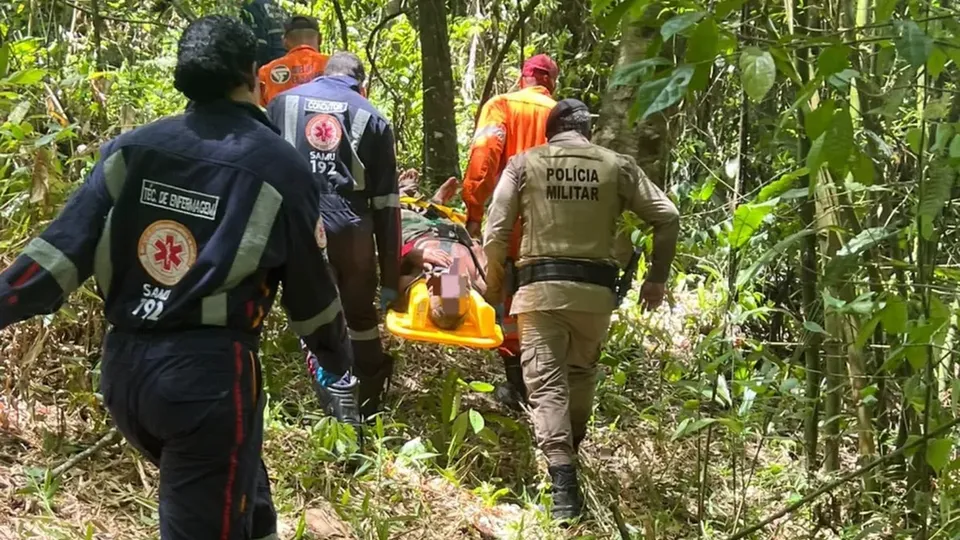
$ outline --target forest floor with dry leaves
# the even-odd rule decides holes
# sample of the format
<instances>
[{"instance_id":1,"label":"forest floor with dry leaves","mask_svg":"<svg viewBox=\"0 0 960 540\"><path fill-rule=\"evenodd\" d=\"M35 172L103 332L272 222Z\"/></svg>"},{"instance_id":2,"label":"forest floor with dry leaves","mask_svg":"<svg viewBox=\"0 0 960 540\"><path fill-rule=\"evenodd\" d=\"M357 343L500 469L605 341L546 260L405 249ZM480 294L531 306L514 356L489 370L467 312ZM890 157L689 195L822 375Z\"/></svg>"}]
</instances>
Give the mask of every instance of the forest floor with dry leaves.
<instances>
[{"instance_id":1,"label":"forest floor with dry leaves","mask_svg":"<svg viewBox=\"0 0 960 540\"><path fill-rule=\"evenodd\" d=\"M349 431L316 416L315 404L296 355L277 353L286 338L281 331L264 339L265 375L272 401L268 404L264 453L280 518L280 538L444 539L663 538L720 538L773 512L808 488L798 440L773 433L729 437L716 431L707 454L703 431L696 436L678 434L683 414L685 376L668 376L672 369L694 370L696 349L709 308L693 292L675 291L673 306L649 315L634 309L621 310L604 355L594 423L581 455L589 517L569 530L556 527L543 511L546 465L533 448L531 429L526 415L506 411L493 400L487 385L500 379L500 363L492 353L388 342L399 363L382 419L369 430L363 459L349 458L355 442ZM117 437L58 476L51 472L109 433L110 425L97 401L93 349L76 344L85 339L35 323L5 332L0 350L5 389L0 404L0 540L25 538L131 540L157 537L157 470ZM807 511L779 521L756 538L798 538L816 530ZM484 425L476 426L473 414L461 441L448 417L451 400L443 398L445 387L459 412L477 411ZM710 455L708 486L701 497L697 479L698 465ZM828 530L817 533L818 538L838 537Z\"/></svg>"}]
</instances>

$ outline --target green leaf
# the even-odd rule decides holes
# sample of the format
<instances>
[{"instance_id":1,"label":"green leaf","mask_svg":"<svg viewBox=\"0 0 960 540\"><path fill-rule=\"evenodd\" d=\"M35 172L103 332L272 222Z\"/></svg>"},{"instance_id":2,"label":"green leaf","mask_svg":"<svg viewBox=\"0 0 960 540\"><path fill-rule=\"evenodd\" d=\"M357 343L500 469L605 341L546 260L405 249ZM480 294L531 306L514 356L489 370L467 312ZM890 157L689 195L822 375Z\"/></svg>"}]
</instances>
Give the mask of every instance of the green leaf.
<instances>
[{"instance_id":1,"label":"green leaf","mask_svg":"<svg viewBox=\"0 0 960 540\"><path fill-rule=\"evenodd\" d=\"M41 81L47 73L46 70L40 69L27 69L15 72L6 78L5 82L12 85L19 86L29 86L34 85Z\"/></svg>"},{"instance_id":2,"label":"green leaf","mask_svg":"<svg viewBox=\"0 0 960 540\"><path fill-rule=\"evenodd\" d=\"M938 120L947 116L951 109L951 97L945 95L943 99L930 100L924 109L921 117L925 120Z\"/></svg>"},{"instance_id":3,"label":"green leaf","mask_svg":"<svg viewBox=\"0 0 960 540\"><path fill-rule=\"evenodd\" d=\"M780 47L771 47L769 51L774 58L777 69L788 77L799 86L803 86L803 80L800 76L790 56Z\"/></svg>"},{"instance_id":4,"label":"green leaf","mask_svg":"<svg viewBox=\"0 0 960 540\"><path fill-rule=\"evenodd\" d=\"M719 20L721 20L734 11L739 10L742 6L745 0L723 0L716 5L715 12L715 17Z\"/></svg>"},{"instance_id":5,"label":"green leaf","mask_svg":"<svg viewBox=\"0 0 960 540\"><path fill-rule=\"evenodd\" d=\"M829 335L825 329L816 322L808 320L803 322L803 326L807 331L811 332L825 335Z\"/></svg>"},{"instance_id":6,"label":"green leaf","mask_svg":"<svg viewBox=\"0 0 960 540\"><path fill-rule=\"evenodd\" d=\"M888 238L898 233L896 229L892 230L882 227L865 228L846 244L838 250L837 256L842 257L859 255L862 252L872 248Z\"/></svg>"},{"instance_id":7,"label":"green leaf","mask_svg":"<svg viewBox=\"0 0 960 540\"><path fill-rule=\"evenodd\" d=\"M655 57L636 62L623 67L614 72L611 78L610 87L614 88L619 86L633 84L637 80L644 77L655 68L661 66L672 65L672 62L662 57Z\"/></svg>"},{"instance_id":8,"label":"green leaf","mask_svg":"<svg viewBox=\"0 0 960 540\"><path fill-rule=\"evenodd\" d=\"M806 159L806 165L810 175L815 182L820 168L825 161L823 149L826 133L822 134L814 140L808 152Z\"/></svg>"},{"instance_id":9,"label":"green leaf","mask_svg":"<svg viewBox=\"0 0 960 540\"><path fill-rule=\"evenodd\" d=\"M937 125L935 137L935 142L931 150L931 152L939 154L946 149L948 143L954 135L954 129L953 124L942 122Z\"/></svg>"},{"instance_id":10,"label":"green leaf","mask_svg":"<svg viewBox=\"0 0 960 540\"><path fill-rule=\"evenodd\" d=\"M669 77L648 82L640 86L637 92L634 108L642 120L675 104L682 98L694 72L693 66L683 65L677 67Z\"/></svg>"},{"instance_id":11,"label":"green leaf","mask_svg":"<svg viewBox=\"0 0 960 540\"><path fill-rule=\"evenodd\" d=\"M779 242L769 250L764 253L748 268L741 271L738 275L736 285L739 289L754 279L757 273L774 259L785 255L800 240L815 233L810 229L804 229L787 237Z\"/></svg>"},{"instance_id":12,"label":"green leaf","mask_svg":"<svg viewBox=\"0 0 960 540\"><path fill-rule=\"evenodd\" d=\"M808 169L805 167L795 171L785 174L775 181L763 187L758 195L756 202L764 202L780 195L790 188L797 179L805 176L809 173Z\"/></svg>"},{"instance_id":13,"label":"green leaf","mask_svg":"<svg viewBox=\"0 0 960 540\"><path fill-rule=\"evenodd\" d=\"M737 249L746 244L753 235L759 228L764 218L771 213L779 201L775 199L767 202L745 204L738 207L734 214L732 231L730 232L729 239L732 248Z\"/></svg>"},{"instance_id":14,"label":"green leaf","mask_svg":"<svg viewBox=\"0 0 960 540\"><path fill-rule=\"evenodd\" d=\"M0 77L5 77L7 74L7 70L9 65L10 49L10 43L4 43L0 48Z\"/></svg>"},{"instance_id":15,"label":"green leaf","mask_svg":"<svg viewBox=\"0 0 960 540\"><path fill-rule=\"evenodd\" d=\"M881 321L881 316L878 314L871 318L868 322L861 326L858 332L854 345L856 350L862 350L863 348L873 335L878 325Z\"/></svg>"},{"instance_id":16,"label":"green leaf","mask_svg":"<svg viewBox=\"0 0 960 540\"><path fill-rule=\"evenodd\" d=\"M923 133L921 129L916 127L909 129L905 136L908 146L913 153L919 155L921 152L921 148L923 136Z\"/></svg>"},{"instance_id":17,"label":"green leaf","mask_svg":"<svg viewBox=\"0 0 960 540\"><path fill-rule=\"evenodd\" d=\"M827 83L844 92L848 91L852 80L861 74L857 70L849 69L845 69L839 73L831 75L827 78Z\"/></svg>"},{"instance_id":18,"label":"green leaf","mask_svg":"<svg viewBox=\"0 0 960 540\"><path fill-rule=\"evenodd\" d=\"M830 127L826 132L823 147L823 159L835 170L844 171L854 145L852 120L848 108L844 107L834 114Z\"/></svg>"},{"instance_id":19,"label":"green leaf","mask_svg":"<svg viewBox=\"0 0 960 540\"><path fill-rule=\"evenodd\" d=\"M817 72L821 77L825 78L833 74L841 72L849 66L849 57L851 53L850 47L842 44L838 44L829 47L823 50L818 57L817 62Z\"/></svg>"},{"instance_id":20,"label":"green leaf","mask_svg":"<svg viewBox=\"0 0 960 540\"><path fill-rule=\"evenodd\" d=\"M898 0L876 0L875 9L875 23L885 23L890 19L897 5Z\"/></svg>"},{"instance_id":21,"label":"green leaf","mask_svg":"<svg viewBox=\"0 0 960 540\"><path fill-rule=\"evenodd\" d=\"M739 65L741 73L741 80L744 90L748 97L754 101L760 101L774 85L776 77L776 69L774 60L770 53L752 46L745 48L740 58Z\"/></svg>"},{"instance_id":22,"label":"green leaf","mask_svg":"<svg viewBox=\"0 0 960 540\"><path fill-rule=\"evenodd\" d=\"M907 303L897 296L892 296L887 299L885 307L880 311L880 317L886 332L890 334L902 334L907 332L908 314L908 308Z\"/></svg>"},{"instance_id":23,"label":"green leaf","mask_svg":"<svg viewBox=\"0 0 960 540\"><path fill-rule=\"evenodd\" d=\"M950 463L953 446L953 441L948 438L939 438L928 441L927 445L925 458L928 464L938 473Z\"/></svg>"},{"instance_id":24,"label":"green leaf","mask_svg":"<svg viewBox=\"0 0 960 540\"><path fill-rule=\"evenodd\" d=\"M469 383L470 389L477 392L484 393L491 393L495 390L494 386L486 382L478 381L473 381Z\"/></svg>"},{"instance_id":25,"label":"green leaf","mask_svg":"<svg viewBox=\"0 0 960 540\"><path fill-rule=\"evenodd\" d=\"M605 34L611 34L615 32L624 17L639 0L624 0L618 4L608 13L600 17L598 21L598 25Z\"/></svg>"},{"instance_id":26,"label":"green leaf","mask_svg":"<svg viewBox=\"0 0 960 540\"><path fill-rule=\"evenodd\" d=\"M667 41L675 35L681 32L700 21L706 14L705 12L692 12L674 16L663 24L660 30L663 40Z\"/></svg>"},{"instance_id":27,"label":"green leaf","mask_svg":"<svg viewBox=\"0 0 960 540\"><path fill-rule=\"evenodd\" d=\"M874 184L875 178L875 165L873 160L865 153L859 151L852 172L855 181L865 186L870 186Z\"/></svg>"},{"instance_id":28,"label":"green leaf","mask_svg":"<svg viewBox=\"0 0 960 540\"><path fill-rule=\"evenodd\" d=\"M469 409L469 418L470 424L475 434L479 434L484 428L485 424L483 416L477 411L473 409Z\"/></svg>"},{"instance_id":29,"label":"green leaf","mask_svg":"<svg viewBox=\"0 0 960 540\"><path fill-rule=\"evenodd\" d=\"M804 128L807 135L811 141L816 139L827 130L832 121L835 110L835 105L834 101L829 99L820 103L816 109L812 110L804 115Z\"/></svg>"},{"instance_id":30,"label":"green leaf","mask_svg":"<svg viewBox=\"0 0 960 540\"><path fill-rule=\"evenodd\" d=\"M932 51L934 41L932 37L926 35L920 27L914 21L897 21L894 25L899 31L899 36L895 41L896 46L899 53L912 67L917 68L925 65Z\"/></svg>"},{"instance_id":31,"label":"green leaf","mask_svg":"<svg viewBox=\"0 0 960 540\"><path fill-rule=\"evenodd\" d=\"M918 206L919 230L921 237L928 241L933 238L934 230L934 221L939 215L945 203L950 197L955 180L956 170L943 160L938 160L932 164L929 176L921 186L920 201Z\"/></svg>"},{"instance_id":32,"label":"green leaf","mask_svg":"<svg viewBox=\"0 0 960 540\"><path fill-rule=\"evenodd\" d=\"M718 421L714 418L703 418L692 422L691 419L687 418L680 424L672 436L670 441L675 441L682 437L695 434L704 428Z\"/></svg>"},{"instance_id":33,"label":"green leaf","mask_svg":"<svg viewBox=\"0 0 960 540\"><path fill-rule=\"evenodd\" d=\"M960 158L960 135L953 136L953 138L949 146L948 154L950 158L954 158L955 159Z\"/></svg>"},{"instance_id":34,"label":"green leaf","mask_svg":"<svg viewBox=\"0 0 960 540\"><path fill-rule=\"evenodd\" d=\"M926 64L927 73L934 79L938 78L946 65L948 58L945 52L939 47L934 46L931 51Z\"/></svg>"},{"instance_id":35,"label":"green leaf","mask_svg":"<svg viewBox=\"0 0 960 540\"><path fill-rule=\"evenodd\" d=\"M884 105L871 113L879 113L891 117L897 117L900 113L900 108L904 101L909 89L913 87L916 76L915 70L911 69L901 74L897 79L891 91L887 92L887 98L884 103Z\"/></svg>"},{"instance_id":36,"label":"green leaf","mask_svg":"<svg viewBox=\"0 0 960 540\"><path fill-rule=\"evenodd\" d=\"M687 48L685 57L687 64L712 63L716 57L718 50L719 33L716 23L712 17L708 17L699 23L691 35L687 43Z\"/></svg>"},{"instance_id":37,"label":"green leaf","mask_svg":"<svg viewBox=\"0 0 960 540\"><path fill-rule=\"evenodd\" d=\"M30 102L25 100L17 104L11 112L7 119L11 124L18 125L23 121L29 111L31 105Z\"/></svg>"}]
</instances>

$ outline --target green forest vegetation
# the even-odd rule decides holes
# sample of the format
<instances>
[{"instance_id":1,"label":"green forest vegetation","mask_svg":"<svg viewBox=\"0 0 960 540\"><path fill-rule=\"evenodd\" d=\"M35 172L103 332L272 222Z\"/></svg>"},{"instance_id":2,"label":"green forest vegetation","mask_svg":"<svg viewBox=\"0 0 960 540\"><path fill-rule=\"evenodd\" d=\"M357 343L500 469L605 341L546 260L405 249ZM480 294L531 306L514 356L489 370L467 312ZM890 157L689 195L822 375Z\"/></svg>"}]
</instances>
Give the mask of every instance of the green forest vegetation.
<instances>
[{"instance_id":1,"label":"green forest vegetation","mask_svg":"<svg viewBox=\"0 0 960 540\"><path fill-rule=\"evenodd\" d=\"M681 209L682 237L669 287L669 304L647 314L637 307L635 290L616 314L604 352L595 412L581 457L589 518L568 530L554 527L545 511L545 465L536 456L529 419L500 407L490 395L503 370L493 353L386 341L399 363L386 405L359 458L353 433L319 414L297 341L280 315L272 315L261 346L269 395L264 455L271 472L283 538L644 538L956 538L960 533L960 464L955 426L960 422L960 204L956 179L960 158L960 11L952 0L322 0L278 3L289 12L318 17L325 52L346 49L361 55L371 76L370 97L394 124L400 168L417 168L433 186L463 171L479 105L489 96L514 88L523 59L545 51L561 66L557 97L583 99L596 114L594 141L632 156ZM95 163L99 145L122 132L184 109L185 100L172 86L177 36L193 17L238 12L239 2L203 0L5 0L0 9L0 269L51 219ZM95 289L89 281L60 312L0 332L0 538L157 539L157 472L117 436L97 395L100 346L105 327ZM649 244L647 232L628 219L637 246Z\"/></svg>"}]
</instances>

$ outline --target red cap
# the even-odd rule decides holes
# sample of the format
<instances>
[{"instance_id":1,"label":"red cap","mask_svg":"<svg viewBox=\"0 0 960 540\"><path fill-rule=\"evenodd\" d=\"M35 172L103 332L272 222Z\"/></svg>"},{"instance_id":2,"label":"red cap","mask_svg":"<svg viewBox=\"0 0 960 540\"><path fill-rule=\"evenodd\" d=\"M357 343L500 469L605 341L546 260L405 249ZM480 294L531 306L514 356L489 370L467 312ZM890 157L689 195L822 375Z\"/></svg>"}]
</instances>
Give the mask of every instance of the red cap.
<instances>
[{"instance_id":1,"label":"red cap","mask_svg":"<svg viewBox=\"0 0 960 540\"><path fill-rule=\"evenodd\" d=\"M539 54L528 59L524 62L522 70L522 76L529 77L535 76L539 72L548 75L550 79L555 81L559 72L557 64L546 54Z\"/></svg>"}]
</instances>

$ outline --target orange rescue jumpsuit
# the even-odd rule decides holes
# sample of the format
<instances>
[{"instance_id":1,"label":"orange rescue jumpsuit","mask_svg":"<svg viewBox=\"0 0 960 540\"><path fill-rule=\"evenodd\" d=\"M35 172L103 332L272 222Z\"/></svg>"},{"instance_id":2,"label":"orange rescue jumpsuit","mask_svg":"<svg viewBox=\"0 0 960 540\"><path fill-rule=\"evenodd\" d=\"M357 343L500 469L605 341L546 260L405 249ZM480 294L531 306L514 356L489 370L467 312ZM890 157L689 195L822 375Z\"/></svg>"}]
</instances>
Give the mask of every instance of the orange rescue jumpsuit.
<instances>
[{"instance_id":1,"label":"orange rescue jumpsuit","mask_svg":"<svg viewBox=\"0 0 960 540\"><path fill-rule=\"evenodd\" d=\"M321 53L307 45L302 45L292 49L285 55L259 68L258 76L260 83L260 104L265 107L275 96L298 85L306 83L322 75L330 56Z\"/></svg>"},{"instance_id":2,"label":"orange rescue jumpsuit","mask_svg":"<svg viewBox=\"0 0 960 540\"><path fill-rule=\"evenodd\" d=\"M549 90L542 86L531 86L517 91L492 97L482 108L471 148L467 171L463 183L462 197L467 208L467 221L479 223L483 220L485 204L492 195L501 174L510 158L532 147L546 143L546 120L551 110L556 104ZM503 323L505 338L502 348L514 355L519 354L519 342L515 317L509 316L512 297L508 297L505 302L505 313ZM508 255L508 259L515 259L519 247L521 227L515 227Z\"/></svg>"}]
</instances>

